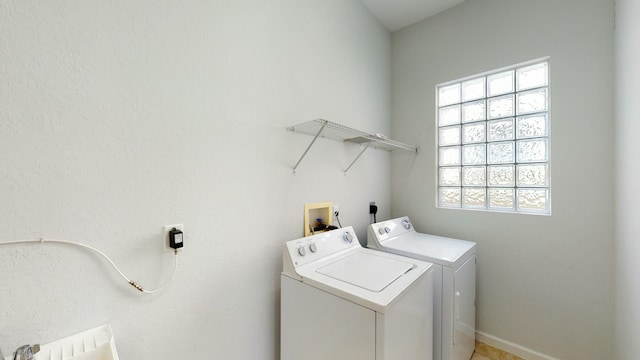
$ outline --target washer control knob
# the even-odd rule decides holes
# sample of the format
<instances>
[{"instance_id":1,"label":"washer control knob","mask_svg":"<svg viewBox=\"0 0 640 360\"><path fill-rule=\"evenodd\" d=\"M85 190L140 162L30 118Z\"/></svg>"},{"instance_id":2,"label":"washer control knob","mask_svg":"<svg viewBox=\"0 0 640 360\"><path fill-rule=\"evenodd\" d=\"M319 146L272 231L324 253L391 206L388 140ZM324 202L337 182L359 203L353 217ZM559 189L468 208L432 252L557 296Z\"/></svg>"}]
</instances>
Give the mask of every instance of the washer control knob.
<instances>
[{"instance_id":1,"label":"washer control knob","mask_svg":"<svg viewBox=\"0 0 640 360\"><path fill-rule=\"evenodd\" d=\"M385 229L381 227L381 228L378 229L378 231L380 235L384 235L385 231Z\"/></svg>"},{"instance_id":2,"label":"washer control knob","mask_svg":"<svg viewBox=\"0 0 640 360\"><path fill-rule=\"evenodd\" d=\"M304 256L306 255L306 251L304 246L300 246L299 248L298 246L298 252L300 256Z\"/></svg>"},{"instance_id":3,"label":"washer control knob","mask_svg":"<svg viewBox=\"0 0 640 360\"><path fill-rule=\"evenodd\" d=\"M349 232L345 232L343 236L343 240L348 243L351 243L353 240L353 235Z\"/></svg>"},{"instance_id":4,"label":"washer control knob","mask_svg":"<svg viewBox=\"0 0 640 360\"><path fill-rule=\"evenodd\" d=\"M313 253L317 252L317 245L314 243L310 243L309 246L310 251Z\"/></svg>"},{"instance_id":5,"label":"washer control knob","mask_svg":"<svg viewBox=\"0 0 640 360\"><path fill-rule=\"evenodd\" d=\"M402 222L402 223L405 228L405 229L409 229L411 228L411 224L410 224L409 220L405 219Z\"/></svg>"},{"instance_id":6,"label":"washer control knob","mask_svg":"<svg viewBox=\"0 0 640 360\"><path fill-rule=\"evenodd\" d=\"M391 231L391 229L389 227L385 226L384 229L385 233L390 233Z\"/></svg>"}]
</instances>

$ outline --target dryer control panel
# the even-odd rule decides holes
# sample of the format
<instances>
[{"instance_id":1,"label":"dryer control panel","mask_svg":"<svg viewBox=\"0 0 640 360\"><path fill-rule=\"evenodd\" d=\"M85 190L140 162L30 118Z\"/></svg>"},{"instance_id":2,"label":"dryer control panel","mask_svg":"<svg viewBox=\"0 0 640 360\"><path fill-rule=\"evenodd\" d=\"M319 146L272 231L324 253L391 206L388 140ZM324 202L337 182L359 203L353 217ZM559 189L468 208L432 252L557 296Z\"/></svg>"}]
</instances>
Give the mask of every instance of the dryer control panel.
<instances>
[{"instance_id":1,"label":"dryer control panel","mask_svg":"<svg viewBox=\"0 0 640 360\"><path fill-rule=\"evenodd\" d=\"M296 267L315 261L342 251L348 250L354 247L361 247L361 246L352 227L350 226L295 240L289 241L285 243L285 257L288 256L293 266Z\"/></svg>"},{"instance_id":2,"label":"dryer control panel","mask_svg":"<svg viewBox=\"0 0 640 360\"><path fill-rule=\"evenodd\" d=\"M401 235L408 233L414 233L415 231L412 224L407 216L403 217L377 223L375 223L370 225L368 231L368 237L374 237L381 242L388 239Z\"/></svg>"}]
</instances>

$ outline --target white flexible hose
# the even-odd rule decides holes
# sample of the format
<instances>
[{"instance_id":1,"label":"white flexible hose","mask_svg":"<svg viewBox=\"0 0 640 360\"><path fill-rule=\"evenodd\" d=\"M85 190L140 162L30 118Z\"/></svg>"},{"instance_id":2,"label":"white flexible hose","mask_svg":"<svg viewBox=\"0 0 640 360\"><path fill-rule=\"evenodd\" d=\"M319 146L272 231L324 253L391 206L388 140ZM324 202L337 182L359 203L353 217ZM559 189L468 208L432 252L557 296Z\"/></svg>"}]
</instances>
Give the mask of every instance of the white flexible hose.
<instances>
[{"instance_id":1,"label":"white flexible hose","mask_svg":"<svg viewBox=\"0 0 640 360\"><path fill-rule=\"evenodd\" d=\"M88 245L71 241L40 238L42 239L31 239L0 242L0 246L5 245L37 243L57 243L76 246L84 248L94 252L98 254L104 258L119 274L125 280L132 286L144 293L156 293L164 289L173 278L177 270L177 256L178 250L174 251L174 267L172 272L168 279L161 285L157 289L149 290L143 288L134 281L127 277L109 257L101 251Z\"/></svg>"}]
</instances>

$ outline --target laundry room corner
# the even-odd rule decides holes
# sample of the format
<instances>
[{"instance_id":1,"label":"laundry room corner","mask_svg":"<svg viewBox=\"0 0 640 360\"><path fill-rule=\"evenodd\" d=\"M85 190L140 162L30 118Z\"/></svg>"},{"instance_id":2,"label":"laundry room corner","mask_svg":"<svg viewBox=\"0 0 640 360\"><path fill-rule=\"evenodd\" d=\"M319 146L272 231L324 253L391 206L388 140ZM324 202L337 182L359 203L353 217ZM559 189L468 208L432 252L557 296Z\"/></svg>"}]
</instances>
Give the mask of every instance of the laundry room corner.
<instances>
[{"instance_id":1,"label":"laundry room corner","mask_svg":"<svg viewBox=\"0 0 640 360\"><path fill-rule=\"evenodd\" d=\"M613 357L614 259L615 237L614 184L616 156L614 150L614 3L608 0L570 1L524 1L481 0L465 2L449 10L392 34L392 131L396 137L419 146L423 149L418 162L395 156L392 161L392 217L409 216L417 231L477 242L477 331L502 340L502 347L513 343L559 359L609 359ZM437 85L490 73L542 57L549 58L549 133L550 213L544 215L443 207L438 203L438 109L436 102Z\"/></svg>"}]
</instances>

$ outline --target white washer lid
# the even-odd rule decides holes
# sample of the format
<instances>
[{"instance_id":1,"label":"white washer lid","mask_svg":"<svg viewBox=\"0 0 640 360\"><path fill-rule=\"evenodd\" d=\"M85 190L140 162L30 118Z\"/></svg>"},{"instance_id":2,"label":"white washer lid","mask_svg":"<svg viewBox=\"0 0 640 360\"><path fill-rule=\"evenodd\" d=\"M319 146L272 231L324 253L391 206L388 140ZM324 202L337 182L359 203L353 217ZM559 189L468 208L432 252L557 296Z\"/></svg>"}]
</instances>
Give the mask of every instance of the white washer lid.
<instances>
[{"instance_id":1,"label":"white washer lid","mask_svg":"<svg viewBox=\"0 0 640 360\"><path fill-rule=\"evenodd\" d=\"M343 258L325 266L317 269L316 272L370 291L380 292L394 281L413 268L414 264L384 257L362 252L357 252L350 256Z\"/></svg>"}]
</instances>

